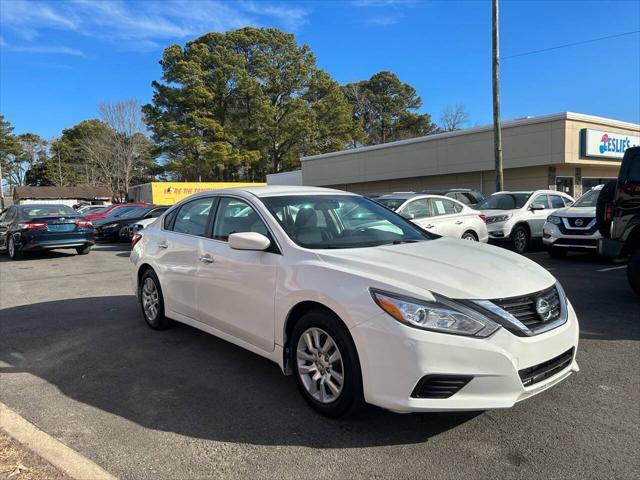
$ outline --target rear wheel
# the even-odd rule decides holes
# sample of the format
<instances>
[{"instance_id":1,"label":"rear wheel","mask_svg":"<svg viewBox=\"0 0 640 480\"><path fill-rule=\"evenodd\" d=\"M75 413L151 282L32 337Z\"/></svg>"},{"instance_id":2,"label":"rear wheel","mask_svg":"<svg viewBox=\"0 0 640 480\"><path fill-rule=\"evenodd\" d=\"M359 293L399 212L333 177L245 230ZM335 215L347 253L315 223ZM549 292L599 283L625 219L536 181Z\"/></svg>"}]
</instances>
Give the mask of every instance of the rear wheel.
<instances>
[{"instance_id":1,"label":"rear wheel","mask_svg":"<svg viewBox=\"0 0 640 480\"><path fill-rule=\"evenodd\" d=\"M464 240L473 241L478 241L478 239L475 233L471 231L468 231L464 233L461 238Z\"/></svg>"},{"instance_id":2,"label":"rear wheel","mask_svg":"<svg viewBox=\"0 0 640 480\"><path fill-rule=\"evenodd\" d=\"M20 246L16 245L13 236L10 236L8 242L8 255L11 260L19 260L23 258L24 254Z\"/></svg>"},{"instance_id":3,"label":"rear wheel","mask_svg":"<svg viewBox=\"0 0 640 480\"><path fill-rule=\"evenodd\" d=\"M516 226L512 234L512 239L514 248L516 252L522 254L527 252L529 247L530 239L530 235L528 229L521 225Z\"/></svg>"},{"instance_id":4,"label":"rear wheel","mask_svg":"<svg viewBox=\"0 0 640 480\"><path fill-rule=\"evenodd\" d=\"M289 346L294 374L298 388L309 405L320 413L330 417L339 417L353 412L363 405L362 380L357 353L347 329L339 319L327 312L319 310L309 312L302 317L294 327Z\"/></svg>"},{"instance_id":5,"label":"rear wheel","mask_svg":"<svg viewBox=\"0 0 640 480\"><path fill-rule=\"evenodd\" d=\"M159 280L153 270L148 269L142 276L140 283L140 297L142 312L146 322L151 328L158 330L166 329L171 325L171 321L164 316L164 302Z\"/></svg>"},{"instance_id":6,"label":"rear wheel","mask_svg":"<svg viewBox=\"0 0 640 480\"><path fill-rule=\"evenodd\" d=\"M557 247L550 247L548 250L549 255L553 258L562 258L566 257L567 253L567 250L563 248Z\"/></svg>"},{"instance_id":7,"label":"rear wheel","mask_svg":"<svg viewBox=\"0 0 640 480\"><path fill-rule=\"evenodd\" d=\"M640 248L637 248L632 255L630 259L629 263L627 267L627 273L628 281L632 289L636 295L640 296Z\"/></svg>"},{"instance_id":8,"label":"rear wheel","mask_svg":"<svg viewBox=\"0 0 640 480\"><path fill-rule=\"evenodd\" d=\"M78 255L88 255L92 248L92 246L87 246L85 247L77 247L76 250Z\"/></svg>"}]
</instances>

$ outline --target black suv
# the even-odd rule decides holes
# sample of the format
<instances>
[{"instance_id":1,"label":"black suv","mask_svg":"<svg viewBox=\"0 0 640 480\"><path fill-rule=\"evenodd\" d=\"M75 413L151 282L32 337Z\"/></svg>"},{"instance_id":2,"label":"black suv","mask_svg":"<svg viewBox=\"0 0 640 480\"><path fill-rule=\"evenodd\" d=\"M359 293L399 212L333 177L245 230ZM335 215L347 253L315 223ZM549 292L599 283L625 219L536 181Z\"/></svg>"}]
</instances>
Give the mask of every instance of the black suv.
<instances>
[{"instance_id":1,"label":"black suv","mask_svg":"<svg viewBox=\"0 0 640 480\"><path fill-rule=\"evenodd\" d=\"M631 147L625 152L617 181L606 184L603 188L598 199L596 213L599 230L603 237L598 243L598 252L602 255L610 257L630 256L627 272L629 282L634 292L640 296L640 147Z\"/></svg>"},{"instance_id":2,"label":"black suv","mask_svg":"<svg viewBox=\"0 0 640 480\"><path fill-rule=\"evenodd\" d=\"M475 190L462 188L452 188L450 189L431 189L418 192L422 194L441 195L456 199L474 209L485 197L481 192Z\"/></svg>"}]
</instances>

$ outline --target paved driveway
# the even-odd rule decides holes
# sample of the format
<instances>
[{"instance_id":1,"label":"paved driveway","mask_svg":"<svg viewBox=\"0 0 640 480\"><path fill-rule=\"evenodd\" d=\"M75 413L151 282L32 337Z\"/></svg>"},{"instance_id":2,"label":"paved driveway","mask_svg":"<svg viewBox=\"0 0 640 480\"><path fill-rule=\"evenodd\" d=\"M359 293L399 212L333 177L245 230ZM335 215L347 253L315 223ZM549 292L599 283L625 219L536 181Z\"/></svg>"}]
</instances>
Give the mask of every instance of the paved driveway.
<instances>
[{"instance_id":1,"label":"paved driveway","mask_svg":"<svg viewBox=\"0 0 640 480\"><path fill-rule=\"evenodd\" d=\"M214 476L296 478L402 477L425 478L632 478L640 469L640 302L630 294L623 268L590 258L551 260L542 252L530 256L551 270L562 282L580 318L582 330L578 361L583 370L558 386L509 410L460 414L425 414L397 415L371 407L354 419L330 420L316 415L303 403L291 378L283 377L275 364L185 325L156 333L145 326L129 286L127 250L117 246L100 246L86 257L56 252L17 262L0 261L0 400L46 431L122 478L200 478Z\"/></svg>"}]
</instances>

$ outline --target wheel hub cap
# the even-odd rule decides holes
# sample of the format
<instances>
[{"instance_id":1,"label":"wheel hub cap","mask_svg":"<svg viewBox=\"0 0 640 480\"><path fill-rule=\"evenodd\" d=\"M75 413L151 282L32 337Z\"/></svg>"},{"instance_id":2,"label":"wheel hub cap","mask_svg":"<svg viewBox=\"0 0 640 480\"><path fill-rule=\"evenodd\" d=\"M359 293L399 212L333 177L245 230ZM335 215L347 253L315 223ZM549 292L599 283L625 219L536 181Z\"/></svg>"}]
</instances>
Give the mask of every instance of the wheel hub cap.
<instances>
[{"instance_id":1,"label":"wheel hub cap","mask_svg":"<svg viewBox=\"0 0 640 480\"><path fill-rule=\"evenodd\" d=\"M330 403L336 400L342 392L344 381L344 367L340 351L331 336L322 329L313 327L305 331L299 339L296 352L296 358L299 376L307 392L316 400L322 403Z\"/></svg>"},{"instance_id":2,"label":"wheel hub cap","mask_svg":"<svg viewBox=\"0 0 640 480\"><path fill-rule=\"evenodd\" d=\"M149 277L147 277L144 282L142 290L142 301L144 313L148 320L152 322L155 321L158 313L159 299L158 291L154 281Z\"/></svg>"}]
</instances>

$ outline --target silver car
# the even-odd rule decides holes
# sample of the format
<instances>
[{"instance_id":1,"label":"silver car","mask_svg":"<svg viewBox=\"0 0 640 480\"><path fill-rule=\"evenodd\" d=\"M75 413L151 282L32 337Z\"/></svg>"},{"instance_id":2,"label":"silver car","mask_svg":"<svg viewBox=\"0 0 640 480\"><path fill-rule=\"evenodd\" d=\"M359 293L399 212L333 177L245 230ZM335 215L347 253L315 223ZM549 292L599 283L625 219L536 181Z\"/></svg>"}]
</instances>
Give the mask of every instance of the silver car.
<instances>
[{"instance_id":1,"label":"silver car","mask_svg":"<svg viewBox=\"0 0 640 480\"><path fill-rule=\"evenodd\" d=\"M596 252L597 241L601 236L597 228L596 215L596 204L603 185L598 185L580 197L572 206L557 210L547 218L543 228L543 242L548 248L549 254L553 257L564 257L569 250Z\"/></svg>"}]
</instances>

